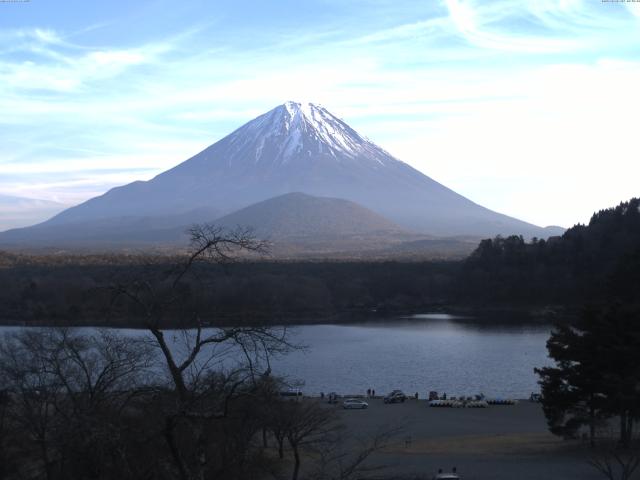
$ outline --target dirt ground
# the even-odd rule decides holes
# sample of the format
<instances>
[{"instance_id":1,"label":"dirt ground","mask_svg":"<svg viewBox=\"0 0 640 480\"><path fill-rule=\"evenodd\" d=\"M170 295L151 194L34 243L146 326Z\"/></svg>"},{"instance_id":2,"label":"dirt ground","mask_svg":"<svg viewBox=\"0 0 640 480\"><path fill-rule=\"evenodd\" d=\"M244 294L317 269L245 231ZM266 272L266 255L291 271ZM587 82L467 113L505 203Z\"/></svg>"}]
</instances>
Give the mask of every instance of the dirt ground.
<instances>
[{"instance_id":1,"label":"dirt ground","mask_svg":"<svg viewBox=\"0 0 640 480\"><path fill-rule=\"evenodd\" d=\"M386 428L403 427L391 445L371 458L371 463L387 465L387 474L429 479L441 468L448 472L455 465L463 480L538 480L542 479L595 480L602 478L587 463L588 449L578 442L566 442L548 433L545 419L540 405L526 401L510 406L491 406L485 409L458 409L429 407L427 401L411 399L404 403L387 405L380 399L371 399L367 410L348 410L339 412L346 427L353 434L364 438Z\"/></svg>"}]
</instances>

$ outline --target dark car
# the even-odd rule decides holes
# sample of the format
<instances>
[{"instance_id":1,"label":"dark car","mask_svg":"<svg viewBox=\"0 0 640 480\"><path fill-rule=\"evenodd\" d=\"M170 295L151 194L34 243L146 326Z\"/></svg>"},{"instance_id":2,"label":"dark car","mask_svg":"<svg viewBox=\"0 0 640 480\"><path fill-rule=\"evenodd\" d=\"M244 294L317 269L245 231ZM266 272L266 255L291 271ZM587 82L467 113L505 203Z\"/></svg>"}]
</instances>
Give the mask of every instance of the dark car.
<instances>
[{"instance_id":1,"label":"dark car","mask_svg":"<svg viewBox=\"0 0 640 480\"><path fill-rule=\"evenodd\" d=\"M394 390L386 396L383 398L384 403L400 403L404 402L407 398L407 396L400 390Z\"/></svg>"},{"instance_id":2,"label":"dark car","mask_svg":"<svg viewBox=\"0 0 640 480\"><path fill-rule=\"evenodd\" d=\"M281 391L279 392L280 396L287 397L302 397L303 394L300 389L294 388L290 388L287 390Z\"/></svg>"}]
</instances>

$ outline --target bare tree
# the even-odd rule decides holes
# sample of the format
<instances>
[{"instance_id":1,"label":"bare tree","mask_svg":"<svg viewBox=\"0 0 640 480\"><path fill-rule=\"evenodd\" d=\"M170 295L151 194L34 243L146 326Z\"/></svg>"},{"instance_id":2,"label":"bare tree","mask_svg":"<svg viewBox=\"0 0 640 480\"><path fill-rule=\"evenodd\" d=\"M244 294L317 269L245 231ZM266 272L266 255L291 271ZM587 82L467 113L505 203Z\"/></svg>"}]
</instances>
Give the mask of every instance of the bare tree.
<instances>
[{"instance_id":1,"label":"bare tree","mask_svg":"<svg viewBox=\"0 0 640 480\"><path fill-rule=\"evenodd\" d=\"M114 302L123 296L137 306L142 314L145 328L150 332L162 354L176 392L185 401L192 387L188 380L197 380L201 372L211 365L216 355L224 357L232 345L239 348L252 375L271 354L285 352L290 346L286 341L286 329L260 326L221 328L206 328L199 313L192 310L178 311L179 319L174 319L190 329L179 332L184 349L182 357L178 359L167 337L164 322L166 313L180 307L182 285L189 274L197 275L195 268L200 264L227 264L232 261L234 253L241 252L264 253L266 244L255 239L250 230L243 229L227 232L221 228L209 225L191 227L191 249L185 260L170 271L164 283L170 286L161 290L152 281L136 279L132 282L112 286ZM215 350L216 345L227 347ZM203 361L201 355L209 356Z\"/></svg>"},{"instance_id":2,"label":"bare tree","mask_svg":"<svg viewBox=\"0 0 640 480\"><path fill-rule=\"evenodd\" d=\"M640 449L636 448L624 448L626 449L616 448L596 447L596 450L592 451L588 463L608 480L630 480L640 465Z\"/></svg>"},{"instance_id":3,"label":"bare tree","mask_svg":"<svg viewBox=\"0 0 640 480\"><path fill-rule=\"evenodd\" d=\"M287 436L290 420L288 408L291 403L282 400L269 403L269 410L266 414L267 420L267 425L269 430L273 435L277 443L278 451L278 456L280 460L284 460L284 444Z\"/></svg>"},{"instance_id":4,"label":"bare tree","mask_svg":"<svg viewBox=\"0 0 640 480\"><path fill-rule=\"evenodd\" d=\"M261 254L265 252L266 244L255 239L250 230L240 229L229 232L213 225L194 226L189 232L191 236L191 248L184 261L169 271L164 279L138 279L112 286L114 303L124 298L141 312L144 325L159 350L170 379L170 391L176 400L166 405L163 435L178 475L183 480L202 479L206 471L217 468L210 461L211 455L207 448L211 434L211 422L228 418L230 401L241 396L255 395L259 378L270 369L269 358L275 354L283 353L292 348L286 338L286 329L268 326L212 327L206 325L193 303L185 300L188 278L201 288L206 288L198 275L198 270L216 265L227 265L239 253ZM178 332L166 330L166 324L182 323L186 327ZM167 315L174 316L167 323Z\"/></svg>"},{"instance_id":5,"label":"bare tree","mask_svg":"<svg viewBox=\"0 0 640 480\"><path fill-rule=\"evenodd\" d=\"M31 464L33 469L42 469L49 480L54 478L53 464L57 457L53 439L56 426L55 405L62 390L61 382L48 369L41 356L35 354L39 351L40 339L36 331L27 330L19 334L6 337L0 345L0 370L12 404L8 414L18 430L22 430L29 441L22 445L17 453L20 457L32 460L20 463Z\"/></svg>"},{"instance_id":6,"label":"bare tree","mask_svg":"<svg viewBox=\"0 0 640 480\"><path fill-rule=\"evenodd\" d=\"M14 452L22 466L21 474L31 478L57 479L86 476L87 468L94 474L111 468L117 470L122 463L120 458L114 459L113 452L122 447L116 441L119 429L118 418L131 399L139 382L139 375L149 363L146 350L130 340L105 331L89 336L67 329L27 329L4 337L0 343L0 371L7 393L9 405L6 409L6 420L10 425Z\"/></svg>"},{"instance_id":7,"label":"bare tree","mask_svg":"<svg viewBox=\"0 0 640 480\"><path fill-rule=\"evenodd\" d=\"M318 459L316 463L316 468L310 478L314 480L349 480L366 478L374 473L384 469L384 465L373 464L369 462L371 455L389 446L401 431L403 427L386 427L380 429L371 436L367 437L353 437L342 429L335 430L319 451Z\"/></svg>"},{"instance_id":8,"label":"bare tree","mask_svg":"<svg viewBox=\"0 0 640 480\"><path fill-rule=\"evenodd\" d=\"M335 410L324 407L315 402L287 402L287 408L286 409L288 420L285 430L288 443L291 448L294 459L294 465L292 475L292 480L297 480L299 475L303 449L317 449L321 444L330 440L330 434L340 427L336 422Z\"/></svg>"}]
</instances>

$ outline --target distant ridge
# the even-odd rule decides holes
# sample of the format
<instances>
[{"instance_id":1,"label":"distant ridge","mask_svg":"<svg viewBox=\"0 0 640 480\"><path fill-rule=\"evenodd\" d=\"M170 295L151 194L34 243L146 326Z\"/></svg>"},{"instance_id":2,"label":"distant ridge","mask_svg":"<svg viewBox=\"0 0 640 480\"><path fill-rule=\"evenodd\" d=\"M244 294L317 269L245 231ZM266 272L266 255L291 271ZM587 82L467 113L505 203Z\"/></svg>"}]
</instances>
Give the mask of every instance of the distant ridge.
<instances>
[{"instance_id":1,"label":"distant ridge","mask_svg":"<svg viewBox=\"0 0 640 480\"><path fill-rule=\"evenodd\" d=\"M27 226L44 220L60 212L65 209L65 205L55 202L44 200L10 195L0 194L0 232L7 229Z\"/></svg>"}]
</instances>

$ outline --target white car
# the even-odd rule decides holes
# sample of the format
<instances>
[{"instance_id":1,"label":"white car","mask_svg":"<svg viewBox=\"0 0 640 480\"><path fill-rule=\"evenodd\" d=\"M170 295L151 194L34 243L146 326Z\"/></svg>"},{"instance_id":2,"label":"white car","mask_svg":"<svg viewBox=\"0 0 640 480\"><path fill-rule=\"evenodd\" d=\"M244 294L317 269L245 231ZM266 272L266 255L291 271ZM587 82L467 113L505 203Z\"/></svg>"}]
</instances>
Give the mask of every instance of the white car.
<instances>
[{"instance_id":1,"label":"white car","mask_svg":"<svg viewBox=\"0 0 640 480\"><path fill-rule=\"evenodd\" d=\"M362 400L356 399L346 399L343 403L343 408L346 409L364 409L368 408L368 403Z\"/></svg>"},{"instance_id":2,"label":"white car","mask_svg":"<svg viewBox=\"0 0 640 480\"><path fill-rule=\"evenodd\" d=\"M433 480L461 480L461 478L457 473L457 471L455 467L454 467L452 472L442 472L442 470L439 471L433 478Z\"/></svg>"}]
</instances>

